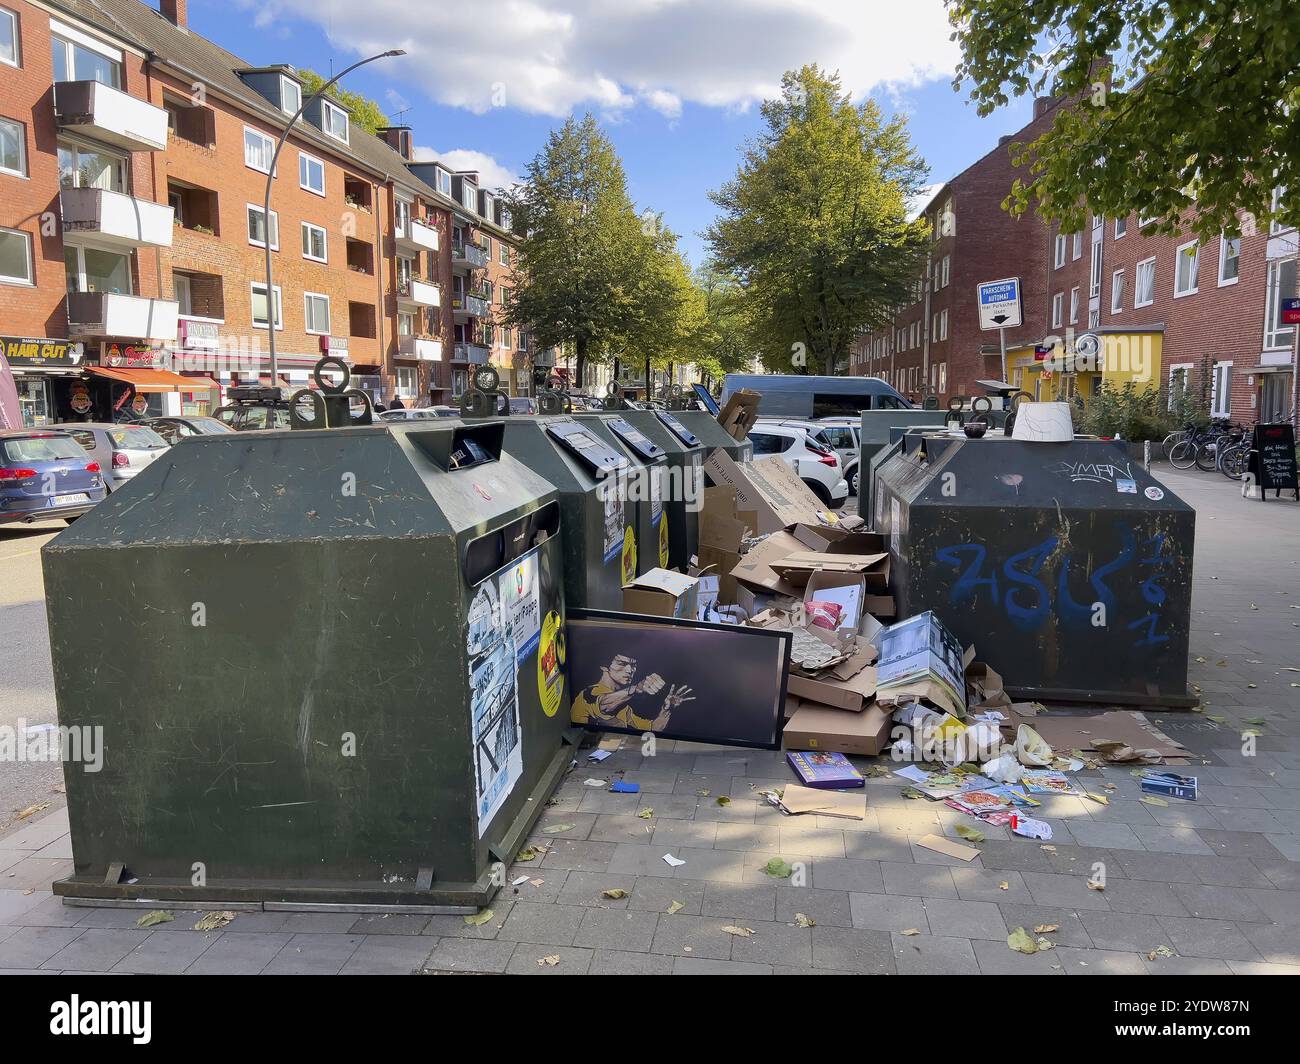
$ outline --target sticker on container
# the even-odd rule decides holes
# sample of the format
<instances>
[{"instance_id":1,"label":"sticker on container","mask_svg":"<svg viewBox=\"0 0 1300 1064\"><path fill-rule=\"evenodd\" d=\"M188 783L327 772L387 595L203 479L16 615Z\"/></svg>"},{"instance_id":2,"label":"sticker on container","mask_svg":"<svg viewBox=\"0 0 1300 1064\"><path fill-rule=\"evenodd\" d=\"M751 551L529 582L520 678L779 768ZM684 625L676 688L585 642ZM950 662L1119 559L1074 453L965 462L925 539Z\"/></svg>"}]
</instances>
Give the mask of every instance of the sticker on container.
<instances>
[{"instance_id":1,"label":"sticker on container","mask_svg":"<svg viewBox=\"0 0 1300 1064\"><path fill-rule=\"evenodd\" d=\"M522 742L518 705L518 668L515 642L504 623L498 589L499 575L493 575L480 585L471 606L469 630L466 637L470 694L471 734L475 771L478 835L482 837L523 773Z\"/></svg>"},{"instance_id":2,"label":"sticker on container","mask_svg":"<svg viewBox=\"0 0 1300 1064\"><path fill-rule=\"evenodd\" d=\"M597 493L604 503L604 562L609 563L623 551L625 527L623 496L620 482L607 480L602 483L602 490Z\"/></svg>"},{"instance_id":3,"label":"sticker on container","mask_svg":"<svg viewBox=\"0 0 1300 1064\"><path fill-rule=\"evenodd\" d=\"M541 624L538 575L539 550L534 550L507 568L502 574L499 581L502 618L509 636L515 641L518 662L522 666L527 657L537 649Z\"/></svg>"},{"instance_id":4,"label":"sticker on container","mask_svg":"<svg viewBox=\"0 0 1300 1064\"><path fill-rule=\"evenodd\" d=\"M558 711L564 688L564 673L565 649L563 625L559 613L552 611L547 614L541 629L538 659L538 692L544 714L548 717L554 717Z\"/></svg>"},{"instance_id":5,"label":"sticker on container","mask_svg":"<svg viewBox=\"0 0 1300 1064\"><path fill-rule=\"evenodd\" d=\"M664 568L668 567L669 561L669 545L668 526L666 521L661 518L658 524L658 554L659 566Z\"/></svg>"},{"instance_id":6,"label":"sticker on container","mask_svg":"<svg viewBox=\"0 0 1300 1064\"><path fill-rule=\"evenodd\" d=\"M656 524L662 519L662 498L661 471L664 467L660 465L645 467L644 471L647 476L651 506L651 518L652 524Z\"/></svg>"},{"instance_id":7,"label":"sticker on container","mask_svg":"<svg viewBox=\"0 0 1300 1064\"><path fill-rule=\"evenodd\" d=\"M1145 489L1144 493L1147 498L1152 501L1161 501L1165 497L1165 493L1163 489L1157 486L1150 486Z\"/></svg>"},{"instance_id":8,"label":"sticker on container","mask_svg":"<svg viewBox=\"0 0 1300 1064\"><path fill-rule=\"evenodd\" d=\"M625 584L629 583L636 577L637 563L637 549L634 529L629 525L625 530L621 558L621 582Z\"/></svg>"},{"instance_id":9,"label":"sticker on container","mask_svg":"<svg viewBox=\"0 0 1300 1064\"><path fill-rule=\"evenodd\" d=\"M890 498L890 519L891 553L896 557L900 556L901 528L901 509L899 501L895 496Z\"/></svg>"},{"instance_id":10,"label":"sticker on container","mask_svg":"<svg viewBox=\"0 0 1300 1064\"><path fill-rule=\"evenodd\" d=\"M1115 481L1116 489L1118 493L1133 494L1137 492L1136 480L1120 478Z\"/></svg>"}]
</instances>

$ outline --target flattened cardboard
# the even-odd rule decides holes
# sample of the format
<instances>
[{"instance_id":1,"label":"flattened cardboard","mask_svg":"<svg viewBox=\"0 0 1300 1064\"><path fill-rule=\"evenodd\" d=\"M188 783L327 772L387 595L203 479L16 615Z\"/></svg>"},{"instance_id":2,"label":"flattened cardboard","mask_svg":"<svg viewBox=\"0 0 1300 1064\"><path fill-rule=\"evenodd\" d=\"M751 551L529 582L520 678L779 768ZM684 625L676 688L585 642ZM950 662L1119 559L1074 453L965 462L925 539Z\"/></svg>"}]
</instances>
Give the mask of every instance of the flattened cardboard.
<instances>
[{"instance_id":1,"label":"flattened cardboard","mask_svg":"<svg viewBox=\"0 0 1300 1064\"><path fill-rule=\"evenodd\" d=\"M969 862L979 856L981 851L972 847L961 845L941 836L934 834L927 834L917 840L918 844L928 849L960 860Z\"/></svg>"},{"instance_id":2,"label":"flattened cardboard","mask_svg":"<svg viewBox=\"0 0 1300 1064\"><path fill-rule=\"evenodd\" d=\"M896 614L896 607L892 596L867 594L865 604L866 610L871 616L888 621L894 618Z\"/></svg>"},{"instance_id":3,"label":"flattened cardboard","mask_svg":"<svg viewBox=\"0 0 1300 1064\"><path fill-rule=\"evenodd\" d=\"M656 616L695 619L698 611L698 578L661 568L654 568L623 586L623 612Z\"/></svg>"},{"instance_id":4,"label":"flattened cardboard","mask_svg":"<svg viewBox=\"0 0 1300 1064\"><path fill-rule=\"evenodd\" d=\"M862 574L866 591L877 592L888 588L889 554L840 554L799 550L770 565L774 571L789 583L801 586L807 583L808 575L814 571L856 573Z\"/></svg>"},{"instance_id":5,"label":"flattened cardboard","mask_svg":"<svg viewBox=\"0 0 1300 1064\"><path fill-rule=\"evenodd\" d=\"M814 814L861 820L865 819L867 800L864 790L835 790L814 788L792 783L782 789L781 804L791 815Z\"/></svg>"},{"instance_id":6,"label":"flattened cardboard","mask_svg":"<svg viewBox=\"0 0 1300 1064\"><path fill-rule=\"evenodd\" d=\"M801 522L815 525L821 523L821 502L782 459L773 456L740 466L719 447L707 456L703 466L705 474L715 485L735 487L736 493L736 506L738 510L755 512L757 520L756 532L760 534L781 530Z\"/></svg>"},{"instance_id":7,"label":"flattened cardboard","mask_svg":"<svg viewBox=\"0 0 1300 1064\"><path fill-rule=\"evenodd\" d=\"M842 680L825 676L816 679L791 672L788 679L788 690L801 698L840 710L858 713L871 704L876 694L876 670L874 666L867 666L847 680Z\"/></svg>"},{"instance_id":8,"label":"flattened cardboard","mask_svg":"<svg viewBox=\"0 0 1300 1064\"><path fill-rule=\"evenodd\" d=\"M849 712L801 701L797 710L786 722L784 734L786 750L830 751L853 755L872 756L880 753L889 743L890 719L886 712L874 704L869 706L862 712Z\"/></svg>"},{"instance_id":9,"label":"flattened cardboard","mask_svg":"<svg viewBox=\"0 0 1300 1064\"><path fill-rule=\"evenodd\" d=\"M732 570L732 574L738 581L758 589L797 598L801 595L800 590L777 574L771 564L800 549L800 544L788 532L778 531L769 536L751 549Z\"/></svg>"},{"instance_id":10,"label":"flattened cardboard","mask_svg":"<svg viewBox=\"0 0 1300 1064\"><path fill-rule=\"evenodd\" d=\"M868 554L886 553L888 549L887 539L882 534L848 527L848 518L835 525L817 525L799 524L790 531L808 550L826 553Z\"/></svg>"},{"instance_id":11,"label":"flattened cardboard","mask_svg":"<svg viewBox=\"0 0 1300 1064\"><path fill-rule=\"evenodd\" d=\"M1088 751L1095 750L1093 743L1106 740L1118 741L1135 749L1155 749L1165 758L1184 758L1188 756L1188 750L1155 728L1142 713L1117 710L1083 716L1051 716L1040 714L1033 718L1032 726L1054 750L1068 752L1073 749Z\"/></svg>"}]
</instances>

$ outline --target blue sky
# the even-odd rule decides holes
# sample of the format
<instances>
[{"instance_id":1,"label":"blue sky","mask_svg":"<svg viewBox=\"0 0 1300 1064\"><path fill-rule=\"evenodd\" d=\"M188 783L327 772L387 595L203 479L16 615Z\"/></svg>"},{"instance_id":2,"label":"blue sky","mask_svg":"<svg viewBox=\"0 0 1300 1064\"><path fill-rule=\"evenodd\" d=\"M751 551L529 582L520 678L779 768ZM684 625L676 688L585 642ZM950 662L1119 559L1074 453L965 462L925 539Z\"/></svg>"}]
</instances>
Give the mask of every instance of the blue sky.
<instances>
[{"instance_id":1,"label":"blue sky","mask_svg":"<svg viewBox=\"0 0 1300 1064\"><path fill-rule=\"evenodd\" d=\"M907 113L914 141L930 167L933 183L952 177L1025 123L1032 105L1024 99L983 120L950 83L956 56L940 0L619 0L476 0L458 5L426 5L413 0L190 0L190 27L256 65L283 62L326 71L390 47L406 47L408 57L376 63L349 76L346 87L370 96L413 128L418 147L461 168L479 168L488 182L519 174L566 114L590 111L600 119L624 161L631 195L639 207L662 211L694 266L705 255L701 234L715 215L707 193L735 174L740 146L759 129L758 101L774 94L783 71L806 61L839 71L848 90L877 97L888 113Z\"/></svg>"}]
</instances>

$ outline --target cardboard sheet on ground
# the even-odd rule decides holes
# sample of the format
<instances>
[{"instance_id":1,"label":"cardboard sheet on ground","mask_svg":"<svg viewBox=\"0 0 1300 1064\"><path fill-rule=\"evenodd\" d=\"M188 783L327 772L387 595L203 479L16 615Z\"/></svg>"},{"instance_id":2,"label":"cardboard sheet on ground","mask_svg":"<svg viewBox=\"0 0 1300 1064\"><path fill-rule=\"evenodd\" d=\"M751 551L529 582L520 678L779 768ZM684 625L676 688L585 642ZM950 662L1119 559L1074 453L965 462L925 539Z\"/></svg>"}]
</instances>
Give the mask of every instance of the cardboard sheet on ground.
<instances>
[{"instance_id":1,"label":"cardboard sheet on ground","mask_svg":"<svg viewBox=\"0 0 1300 1064\"><path fill-rule=\"evenodd\" d=\"M793 815L810 813L861 820L865 818L867 801L865 793L858 791L835 791L811 788L796 784L788 784L782 792L782 805Z\"/></svg>"},{"instance_id":2,"label":"cardboard sheet on ground","mask_svg":"<svg viewBox=\"0 0 1300 1064\"><path fill-rule=\"evenodd\" d=\"M1188 757L1189 751L1155 727L1143 713L1116 710L1097 714L1074 716L1056 716L1040 714L1033 718L1032 725L1057 754L1067 754L1074 749L1092 752L1096 741L1116 740L1136 749L1154 749L1167 759L1180 759Z\"/></svg>"},{"instance_id":3,"label":"cardboard sheet on ground","mask_svg":"<svg viewBox=\"0 0 1300 1064\"><path fill-rule=\"evenodd\" d=\"M917 840L918 844L925 848L960 860L969 862L980 855L980 850L962 845L935 834L928 834Z\"/></svg>"}]
</instances>

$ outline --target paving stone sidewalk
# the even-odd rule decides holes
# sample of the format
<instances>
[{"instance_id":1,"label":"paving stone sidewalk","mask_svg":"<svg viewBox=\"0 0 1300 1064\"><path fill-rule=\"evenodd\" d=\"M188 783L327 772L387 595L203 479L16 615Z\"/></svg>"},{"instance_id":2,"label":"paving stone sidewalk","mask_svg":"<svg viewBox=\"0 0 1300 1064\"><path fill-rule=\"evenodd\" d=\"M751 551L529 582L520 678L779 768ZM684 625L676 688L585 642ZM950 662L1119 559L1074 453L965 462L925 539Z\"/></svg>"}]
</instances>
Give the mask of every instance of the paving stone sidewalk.
<instances>
[{"instance_id":1,"label":"paving stone sidewalk","mask_svg":"<svg viewBox=\"0 0 1300 1064\"><path fill-rule=\"evenodd\" d=\"M195 912L145 931L135 927L139 911L64 907L48 884L72 870L65 810L0 838L0 972L261 973L775 974L779 973L1300 974L1300 686L1300 633L1300 506L1242 501L1223 479L1164 472L1161 479L1198 509L1192 652L1191 677L1209 704L1202 714L1151 713L1153 720L1199 755L1187 771L1201 779L1200 801L1149 807L1126 767L1081 773L1090 790L1114 783L1107 807L1072 798L1051 799L1042 812L1055 829L1054 851L990 827L979 858L967 865L916 845L927 832L953 836L968 819L940 805L903 799L896 779L868 779L866 821L785 817L756 798L756 791L791 779L781 753L661 741L654 758L642 758L637 741L597 767L583 762L562 786L529 843L548 848L536 860L511 866L508 879L529 878L497 895L489 922L472 926L459 916L363 916L329 913L244 913L222 931L194 932ZM1028 956L1007 949L1008 930L1054 924L1056 949ZM619 773L642 786L637 795L608 794L582 782ZM776 855L799 868L800 881L770 878L763 866ZM1255 756L1243 756L1241 731L1258 729ZM1163 944L1176 956L1149 960L1147 954ZM1100 866L1106 890L1087 888Z\"/></svg>"}]
</instances>

